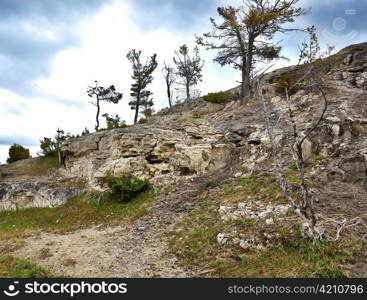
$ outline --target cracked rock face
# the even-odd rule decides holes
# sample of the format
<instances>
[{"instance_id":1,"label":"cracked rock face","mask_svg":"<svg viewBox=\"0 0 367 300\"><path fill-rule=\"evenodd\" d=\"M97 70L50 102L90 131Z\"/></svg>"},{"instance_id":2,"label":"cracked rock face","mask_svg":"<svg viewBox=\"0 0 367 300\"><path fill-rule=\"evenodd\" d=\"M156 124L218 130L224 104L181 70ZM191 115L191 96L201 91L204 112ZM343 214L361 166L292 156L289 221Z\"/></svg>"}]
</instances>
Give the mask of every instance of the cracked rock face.
<instances>
[{"instance_id":1,"label":"cracked rock face","mask_svg":"<svg viewBox=\"0 0 367 300\"><path fill-rule=\"evenodd\" d=\"M186 178L198 175L223 167L229 157L233 145L222 143L223 135L209 126L167 128L137 125L133 127L102 132L82 137L62 146L62 155L67 174L71 177L85 177L92 188L101 190L103 179L109 174L117 176L123 174L130 174L142 178L150 179L155 186L160 186Z\"/></svg>"},{"instance_id":2,"label":"cracked rock face","mask_svg":"<svg viewBox=\"0 0 367 300\"><path fill-rule=\"evenodd\" d=\"M84 191L78 188L50 188L49 183L45 182L33 182L31 183L0 183L0 211L7 210L13 210L34 207L55 207L66 203L69 199L79 195Z\"/></svg>"}]
</instances>

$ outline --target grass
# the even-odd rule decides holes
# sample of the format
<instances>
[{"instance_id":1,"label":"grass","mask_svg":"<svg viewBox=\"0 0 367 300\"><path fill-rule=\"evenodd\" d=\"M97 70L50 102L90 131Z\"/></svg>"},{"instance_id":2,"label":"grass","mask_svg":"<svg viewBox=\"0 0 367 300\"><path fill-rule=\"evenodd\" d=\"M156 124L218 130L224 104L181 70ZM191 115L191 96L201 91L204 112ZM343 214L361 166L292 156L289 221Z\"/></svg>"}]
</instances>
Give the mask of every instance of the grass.
<instances>
[{"instance_id":1,"label":"grass","mask_svg":"<svg viewBox=\"0 0 367 300\"><path fill-rule=\"evenodd\" d=\"M209 179L202 182L202 187L206 189L215 187L219 185L220 184L216 181L211 179Z\"/></svg>"},{"instance_id":2,"label":"grass","mask_svg":"<svg viewBox=\"0 0 367 300\"><path fill-rule=\"evenodd\" d=\"M0 240L31 235L38 231L65 233L89 226L100 224L115 224L123 222L131 222L146 214L155 197L155 192L151 190L139 194L134 200L127 203L121 203L113 200L91 201L87 201L86 193L70 200L64 205L54 208L31 208L15 211L6 211L0 212Z\"/></svg>"},{"instance_id":3,"label":"grass","mask_svg":"<svg viewBox=\"0 0 367 300\"><path fill-rule=\"evenodd\" d=\"M250 197L255 200L261 200L265 202L275 202L285 203L285 199L279 187L278 187L276 178L267 174L262 174L225 180L222 185L222 193L225 198L224 199L234 204L246 200Z\"/></svg>"},{"instance_id":4,"label":"grass","mask_svg":"<svg viewBox=\"0 0 367 300\"><path fill-rule=\"evenodd\" d=\"M330 278L346 276L341 266L345 263L355 263L360 245L344 240L337 243L319 241L313 242L302 239L298 232L292 232L284 229L282 224L275 224L271 229L272 233L271 246L265 250L243 249L235 245L220 246L217 241L217 234L231 231L235 227L237 231L250 236L255 233L257 238L262 238L262 232L269 232L269 228L265 228L265 224L260 223L255 220L246 218L230 223L221 220L218 213L219 205L235 205L248 199L261 199L262 202L286 203L273 177L260 174L255 176L228 180L221 184L222 191L212 200L205 202L200 206L190 211L185 218L177 222L169 234L169 249L179 257L179 263L211 271L207 275L214 277L253 277L257 278L276 277L325 277Z\"/></svg>"},{"instance_id":5,"label":"grass","mask_svg":"<svg viewBox=\"0 0 367 300\"><path fill-rule=\"evenodd\" d=\"M324 241L313 242L304 240L298 235L284 235L277 245L265 251L258 251L247 254L243 254L236 260L229 258L218 259L213 262L212 267L214 267L219 277L283 277L310 277L337 278L346 277L340 263L341 260L354 260L354 252L347 251L343 247L349 248L354 246L348 244L342 245Z\"/></svg>"},{"instance_id":6,"label":"grass","mask_svg":"<svg viewBox=\"0 0 367 300\"><path fill-rule=\"evenodd\" d=\"M28 170L26 170L29 175L38 176L47 174L48 171L52 168L58 168L60 165L57 157L49 156L51 157L40 157L33 159L28 167Z\"/></svg>"},{"instance_id":7,"label":"grass","mask_svg":"<svg viewBox=\"0 0 367 300\"><path fill-rule=\"evenodd\" d=\"M54 277L50 272L45 269L38 266L26 260L16 258L12 256L6 255L0 255L0 278L45 278Z\"/></svg>"}]
</instances>

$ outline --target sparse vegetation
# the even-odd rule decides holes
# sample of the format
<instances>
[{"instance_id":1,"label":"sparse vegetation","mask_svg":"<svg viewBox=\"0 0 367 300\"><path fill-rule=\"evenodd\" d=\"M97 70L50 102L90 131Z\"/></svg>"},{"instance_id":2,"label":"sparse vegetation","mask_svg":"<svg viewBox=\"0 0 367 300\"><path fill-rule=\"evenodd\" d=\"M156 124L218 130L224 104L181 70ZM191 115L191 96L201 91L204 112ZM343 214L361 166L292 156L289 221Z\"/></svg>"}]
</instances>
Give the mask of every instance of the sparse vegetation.
<instances>
[{"instance_id":1,"label":"sparse vegetation","mask_svg":"<svg viewBox=\"0 0 367 300\"><path fill-rule=\"evenodd\" d=\"M190 211L187 217L177 223L170 233L169 240L170 250L179 256L181 263L193 266L198 266L204 270L208 270L205 276L216 277L253 277L257 278L278 277L346 277L340 262L355 262L361 245L355 242L341 241L337 243L322 241L315 242L303 239L299 232L280 232L272 242L273 246L265 250L245 250L237 246L219 246L216 237L228 226L233 226L221 220L218 213L219 206L224 203L234 205L250 196L253 200L259 197L264 203L271 202L278 202L285 203L285 199L281 196L281 192L272 176L260 176L241 178L225 182L221 186L222 192L212 201L206 201L199 207ZM244 218L235 222L240 231L248 234L252 231L257 232L265 231L256 220ZM282 197L277 200L278 196Z\"/></svg>"},{"instance_id":2,"label":"sparse vegetation","mask_svg":"<svg viewBox=\"0 0 367 300\"><path fill-rule=\"evenodd\" d=\"M40 251L39 258L42 259L42 260L52 256L54 255L51 253L51 249L49 248L42 248Z\"/></svg>"},{"instance_id":3,"label":"sparse vegetation","mask_svg":"<svg viewBox=\"0 0 367 300\"><path fill-rule=\"evenodd\" d=\"M53 168L57 168L60 166L58 158L55 156L48 156L44 157L34 158L30 163L27 172L30 175L37 176L46 175L49 170Z\"/></svg>"}]
</instances>

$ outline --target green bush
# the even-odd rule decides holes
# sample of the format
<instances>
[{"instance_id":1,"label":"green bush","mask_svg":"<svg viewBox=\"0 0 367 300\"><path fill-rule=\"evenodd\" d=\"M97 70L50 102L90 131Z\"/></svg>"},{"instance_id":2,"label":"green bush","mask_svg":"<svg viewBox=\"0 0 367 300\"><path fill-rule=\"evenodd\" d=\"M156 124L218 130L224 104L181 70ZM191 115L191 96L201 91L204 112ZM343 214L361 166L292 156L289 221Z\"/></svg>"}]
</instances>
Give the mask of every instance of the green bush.
<instances>
[{"instance_id":1,"label":"green bush","mask_svg":"<svg viewBox=\"0 0 367 300\"><path fill-rule=\"evenodd\" d=\"M286 95L285 90L286 89L288 89L288 95L291 96L295 94L299 91L299 86L297 85L294 77L288 74L281 76L277 82L275 90L277 94L282 95Z\"/></svg>"},{"instance_id":2,"label":"green bush","mask_svg":"<svg viewBox=\"0 0 367 300\"><path fill-rule=\"evenodd\" d=\"M110 190L107 194L109 197L117 200L121 202L128 202L132 200L141 193L149 189L150 185L148 180L142 180L136 177L128 175L123 175L119 177L115 177L109 176L106 178L106 182Z\"/></svg>"},{"instance_id":3,"label":"green bush","mask_svg":"<svg viewBox=\"0 0 367 300\"><path fill-rule=\"evenodd\" d=\"M146 118L140 118L138 122L140 124L146 124L148 121L148 119Z\"/></svg>"},{"instance_id":4,"label":"green bush","mask_svg":"<svg viewBox=\"0 0 367 300\"><path fill-rule=\"evenodd\" d=\"M203 95L203 100L212 103L221 104L226 103L233 100L237 99L237 95L233 94L235 93L225 92L221 92L223 91L216 93L209 93L208 95L204 96Z\"/></svg>"},{"instance_id":5,"label":"green bush","mask_svg":"<svg viewBox=\"0 0 367 300\"><path fill-rule=\"evenodd\" d=\"M7 163L9 164L20 160L27 159L31 157L30 154L29 149L23 147L23 146L17 144L13 144L9 149L9 158L7 159Z\"/></svg>"}]
</instances>

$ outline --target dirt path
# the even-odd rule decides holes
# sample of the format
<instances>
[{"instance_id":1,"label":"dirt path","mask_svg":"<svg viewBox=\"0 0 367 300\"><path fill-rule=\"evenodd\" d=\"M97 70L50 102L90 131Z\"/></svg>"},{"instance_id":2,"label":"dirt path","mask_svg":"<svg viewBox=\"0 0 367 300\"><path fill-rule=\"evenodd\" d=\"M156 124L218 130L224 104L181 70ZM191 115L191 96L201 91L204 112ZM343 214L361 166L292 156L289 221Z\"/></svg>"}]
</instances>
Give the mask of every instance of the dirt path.
<instances>
[{"instance_id":1,"label":"dirt path","mask_svg":"<svg viewBox=\"0 0 367 300\"><path fill-rule=\"evenodd\" d=\"M164 234L169 224L183 213L184 209L177 207L178 202L165 195L159 199L148 214L133 224L109 227L104 225L80 230L64 235L52 233L45 233L25 239L26 245L15 252L15 256L25 258L47 268L55 274L70 277L190 277L194 275L193 271L182 269L176 265L176 258L168 252ZM50 249L42 256L42 249ZM177 197L181 200L187 197Z\"/></svg>"},{"instance_id":2,"label":"dirt path","mask_svg":"<svg viewBox=\"0 0 367 300\"><path fill-rule=\"evenodd\" d=\"M177 258L168 252L166 233L172 223L179 218L183 217L189 207L193 207L198 203L195 197L202 192L202 181L208 178L213 178L212 174L197 178L191 182L183 183L170 192L160 195L148 214L138 220L134 224L113 227L101 226L83 229L64 235L52 233L42 233L37 236L30 237L25 239L26 245L14 252L15 256L27 259L41 266L45 267L55 274L70 277L169 277L173 278L188 277L194 277L199 271L181 267L176 264ZM230 168L223 173L215 173L214 178L227 178ZM41 258L42 249L49 249L48 253Z\"/></svg>"},{"instance_id":3,"label":"dirt path","mask_svg":"<svg viewBox=\"0 0 367 300\"><path fill-rule=\"evenodd\" d=\"M14 253L16 256L28 259L38 264L47 268L55 274L70 277L188 277L193 274L186 270L179 268L175 265L176 259L167 253L167 248L165 242L155 236L152 236L152 232L146 232L132 228L116 227L110 227L108 228L91 228L80 230L66 235L48 234L41 234L40 236L28 238L24 247ZM49 253L50 257L40 257L42 249L50 249Z\"/></svg>"}]
</instances>

